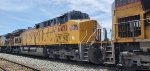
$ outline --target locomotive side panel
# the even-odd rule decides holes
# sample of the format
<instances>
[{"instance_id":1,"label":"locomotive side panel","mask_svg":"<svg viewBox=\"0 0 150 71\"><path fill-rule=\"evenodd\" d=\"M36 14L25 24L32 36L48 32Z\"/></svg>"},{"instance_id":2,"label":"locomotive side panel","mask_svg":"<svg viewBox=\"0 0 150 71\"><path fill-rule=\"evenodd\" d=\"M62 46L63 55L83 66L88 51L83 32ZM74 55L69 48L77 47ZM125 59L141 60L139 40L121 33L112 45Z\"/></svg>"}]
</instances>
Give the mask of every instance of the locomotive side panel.
<instances>
[{"instance_id":1,"label":"locomotive side panel","mask_svg":"<svg viewBox=\"0 0 150 71\"><path fill-rule=\"evenodd\" d=\"M0 46L5 46L5 37L4 36L0 36Z\"/></svg>"},{"instance_id":2,"label":"locomotive side panel","mask_svg":"<svg viewBox=\"0 0 150 71\"><path fill-rule=\"evenodd\" d=\"M78 44L79 40L79 30L80 22L78 21L69 21L67 24L67 26L68 34L67 33L66 36L68 35L68 39L68 43L73 44Z\"/></svg>"},{"instance_id":3,"label":"locomotive side panel","mask_svg":"<svg viewBox=\"0 0 150 71\"><path fill-rule=\"evenodd\" d=\"M21 39L22 45L22 46L33 45L35 45L35 40L34 42L35 38L35 34L34 36L35 33L34 30L29 30L25 31L25 32L21 34L21 37L22 41Z\"/></svg>"},{"instance_id":4,"label":"locomotive side panel","mask_svg":"<svg viewBox=\"0 0 150 71\"><path fill-rule=\"evenodd\" d=\"M86 43L95 41L96 32L97 28L97 22L93 20L89 21L86 21L81 23L80 26L80 30L79 33L80 31L79 35L80 33L79 37L80 35L80 40L82 43Z\"/></svg>"},{"instance_id":5,"label":"locomotive side panel","mask_svg":"<svg viewBox=\"0 0 150 71\"><path fill-rule=\"evenodd\" d=\"M64 24L60 25L55 25L57 26L43 28L37 29L32 29L25 32L21 35L22 37L22 43L23 47L24 45L28 46L33 45L46 45L61 44L80 44L81 41L87 42L88 41L94 41L94 30L96 31L97 22L95 21L91 21L91 20L89 21L70 21Z\"/></svg>"}]
</instances>

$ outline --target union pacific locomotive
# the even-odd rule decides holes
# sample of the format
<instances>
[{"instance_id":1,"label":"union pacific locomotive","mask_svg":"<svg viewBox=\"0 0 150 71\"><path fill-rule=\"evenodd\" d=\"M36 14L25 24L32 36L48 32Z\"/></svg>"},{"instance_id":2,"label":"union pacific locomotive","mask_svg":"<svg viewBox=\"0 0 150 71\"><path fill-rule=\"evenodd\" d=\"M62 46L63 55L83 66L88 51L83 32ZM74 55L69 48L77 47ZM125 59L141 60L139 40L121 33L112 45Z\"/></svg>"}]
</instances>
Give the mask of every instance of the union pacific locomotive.
<instances>
[{"instance_id":1,"label":"union pacific locomotive","mask_svg":"<svg viewBox=\"0 0 150 71\"><path fill-rule=\"evenodd\" d=\"M41 23L36 24L34 28L24 29L20 29L8 34L1 36L1 42L0 47L1 45L1 51L3 52L18 53L32 55L40 56L44 56L52 58L68 59L72 60L81 61L87 61L96 63L101 59L101 51L98 44L94 43L100 41L100 27L96 20L90 20L88 14L80 12L81 11L72 11L67 13L66 13L63 15L56 18L45 21ZM100 57L96 57L99 56L100 56Z\"/></svg>"},{"instance_id":2,"label":"union pacific locomotive","mask_svg":"<svg viewBox=\"0 0 150 71\"><path fill-rule=\"evenodd\" d=\"M22 29L17 30L11 33L1 36L0 37L0 51L3 52L21 54L40 56L52 58L66 59L78 61L84 61L93 63L98 64L115 64L115 65L123 67L127 69L146 69L150 70L150 37L149 31L150 27L150 0L115 0L115 1L112 6L112 40L109 41L106 36L104 41L102 41L101 32L102 29L96 20L91 20L88 14L80 12L81 11L71 11L61 16L39 23L34 26L34 28ZM107 34L105 29L105 35Z\"/></svg>"},{"instance_id":3,"label":"union pacific locomotive","mask_svg":"<svg viewBox=\"0 0 150 71\"><path fill-rule=\"evenodd\" d=\"M114 45L116 61L117 64L121 66L133 68L147 68L150 70L150 34L150 4L149 6L150 0L115 0L115 2L113 5L112 14L113 18L113 22L112 26L113 30L113 36L112 40Z\"/></svg>"}]
</instances>

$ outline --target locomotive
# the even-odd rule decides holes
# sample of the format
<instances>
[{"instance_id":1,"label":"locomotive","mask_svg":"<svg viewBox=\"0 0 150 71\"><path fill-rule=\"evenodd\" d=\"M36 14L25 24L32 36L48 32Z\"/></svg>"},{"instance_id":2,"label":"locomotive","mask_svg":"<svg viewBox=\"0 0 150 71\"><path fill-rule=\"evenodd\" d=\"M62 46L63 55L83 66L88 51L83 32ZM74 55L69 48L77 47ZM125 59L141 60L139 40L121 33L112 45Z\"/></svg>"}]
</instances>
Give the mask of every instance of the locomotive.
<instances>
[{"instance_id":1,"label":"locomotive","mask_svg":"<svg viewBox=\"0 0 150 71\"><path fill-rule=\"evenodd\" d=\"M96 64L113 64L129 69L146 69L150 70L150 36L149 32L150 24L150 4L149 6L150 1L148 0L115 0L112 6L112 40L108 40L107 37L107 32L104 28L105 36L104 41L102 41L102 36L101 36L103 28L101 28L101 27L96 20L91 20L88 14L80 12L81 11L71 11L66 13L61 16L36 24L33 28L24 29L20 29L8 34L0 36L0 52L14 53L19 54L23 54L39 56L47 57L52 58L67 59L77 61L81 61L90 62Z\"/></svg>"},{"instance_id":2,"label":"locomotive","mask_svg":"<svg viewBox=\"0 0 150 71\"><path fill-rule=\"evenodd\" d=\"M113 36L112 40L115 48L115 51L116 63L120 66L132 68L137 68L146 69L146 68L150 70L150 39L149 41L150 37L149 31L150 27L150 4L149 6L150 1L148 0L115 0L114 5L113 3L112 13L113 21L112 26L113 32L112 36Z\"/></svg>"},{"instance_id":3,"label":"locomotive","mask_svg":"<svg viewBox=\"0 0 150 71\"><path fill-rule=\"evenodd\" d=\"M1 41L0 48L1 46L1 51L6 52L22 54L25 54L39 56L54 58L64 59L68 59L78 61L86 61L90 62L99 63L100 61L98 60L103 58L101 57L96 57L100 55L101 55L101 51L99 47L95 47L100 45L96 44L96 42L100 41L100 27L97 21L95 20L90 20L88 14L80 12L81 11L71 11L69 12L64 14L64 15L36 24L34 28L22 29L17 30L11 33L1 36ZM97 52L99 53L94 53Z\"/></svg>"}]
</instances>

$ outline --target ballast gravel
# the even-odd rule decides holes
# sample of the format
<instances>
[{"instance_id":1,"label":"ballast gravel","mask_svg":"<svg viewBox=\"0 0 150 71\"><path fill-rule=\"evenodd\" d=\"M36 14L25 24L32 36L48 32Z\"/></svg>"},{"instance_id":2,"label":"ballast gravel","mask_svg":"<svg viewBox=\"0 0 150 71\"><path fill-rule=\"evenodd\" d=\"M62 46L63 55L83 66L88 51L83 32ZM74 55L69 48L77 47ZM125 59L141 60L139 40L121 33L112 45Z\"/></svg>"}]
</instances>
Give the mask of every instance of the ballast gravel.
<instances>
[{"instance_id":1,"label":"ballast gravel","mask_svg":"<svg viewBox=\"0 0 150 71\"><path fill-rule=\"evenodd\" d=\"M56 59L58 60L51 59L40 57L27 56L21 55L14 55L10 54L0 53L0 58L4 58L9 60L12 61L22 64L38 69L42 71L111 71L109 70L105 67L103 67L99 65L95 65L83 62L84 63L80 62L71 61L67 60L69 61L65 60L60 60Z\"/></svg>"},{"instance_id":2,"label":"ballast gravel","mask_svg":"<svg viewBox=\"0 0 150 71\"><path fill-rule=\"evenodd\" d=\"M4 71L4 70L0 68L0 71Z\"/></svg>"}]
</instances>

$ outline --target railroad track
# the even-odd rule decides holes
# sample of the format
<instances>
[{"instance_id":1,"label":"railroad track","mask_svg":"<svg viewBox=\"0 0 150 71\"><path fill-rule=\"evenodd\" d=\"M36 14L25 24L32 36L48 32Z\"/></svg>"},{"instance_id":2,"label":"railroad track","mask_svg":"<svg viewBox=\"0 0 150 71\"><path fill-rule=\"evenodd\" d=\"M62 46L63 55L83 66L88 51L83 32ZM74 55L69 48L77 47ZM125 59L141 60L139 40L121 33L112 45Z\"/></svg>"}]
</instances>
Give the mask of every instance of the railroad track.
<instances>
[{"instance_id":1,"label":"railroad track","mask_svg":"<svg viewBox=\"0 0 150 71\"><path fill-rule=\"evenodd\" d=\"M91 63L85 62L79 62L67 60L54 59L44 58L36 56L23 55L7 54L4 53L0 54L0 67L0 71L2 70L3 71L8 71L5 69L6 64L2 64L2 60L4 60L8 61L11 60L10 59L15 61L15 62L13 62L14 64L18 58L20 60L22 61L20 62L29 62L29 66L30 64L33 65L37 66L36 65L38 66L36 68L38 68L41 70L35 70L37 69L33 70L35 69L33 68L34 69L26 67L23 69L15 70L11 69L13 70L8 70L9 71L38 71L42 70L40 71L132 71L130 70L120 69L113 65L103 66L105 65L96 65ZM1 58L1 57L5 58L9 57L11 58L8 58L9 60L4 59ZM46 63L44 64L39 64L40 63ZM24 59L26 58L31 58L29 59ZM75 68L79 68L80 69L75 69ZM62 70L60 69L58 68L62 68ZM1 65L4 65L5 65L5 66L2 66ZM44 68L42 67L43 65L44 67ZM38 60L39 62L36 61ZM61 64L63 63L64 65ZM40 65L39 67L38 64ZM17 66L12 66L15 67ZM46 62L44 62L45 60ZM48 64L46 64L47 62ZM67 66L68 65L70 66ZM49 68L51 69L48 69ZM66 69L63 69L64 68Z\"/></svg>"},{"instance_id":2,"label":"railroad track","mask_svg":"<svg viewBox=\"0 0 150 71\"><path fill-rule=\"evenodd\" d=\"M0 70L5 71L40 71L40 70L33 68L30 67L25 65L14 62L6 59L0 58Z\"/></svg>"}]
</instances>

